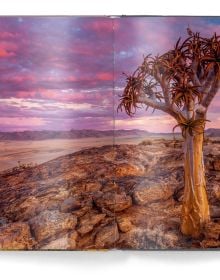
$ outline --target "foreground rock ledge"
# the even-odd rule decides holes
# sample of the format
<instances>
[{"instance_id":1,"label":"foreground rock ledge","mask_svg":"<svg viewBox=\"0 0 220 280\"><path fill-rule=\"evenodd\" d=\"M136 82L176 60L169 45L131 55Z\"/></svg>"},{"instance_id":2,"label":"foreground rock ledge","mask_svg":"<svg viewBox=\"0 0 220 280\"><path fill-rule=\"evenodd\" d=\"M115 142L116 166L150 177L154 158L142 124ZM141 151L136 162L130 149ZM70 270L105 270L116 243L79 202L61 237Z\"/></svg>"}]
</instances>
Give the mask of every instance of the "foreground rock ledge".
<instances>
[{"instance_id":1,"label":"foreground rock ledge","mask_svg":"<svg viewBox=\"0 0 220 280\"><path fill-rule=\"evenodd\" d=\"M35 243L31 235L29 225L25 223L18 222L16 223L11 223L0 227L0 249L7 250L24 250L31 249Z\"/></svg>"},{"instance_id":2,"label":"foreground rock ledge","mask_svg":"<svg viewBox=\"0 0 220 280\"><path fill-rule=\"evenodd\" d=\"M73 250L106 249L116 248L121 249L166 249L219 248L220 228L220 172L219 168L220 156L219 142L216 140L204 146L206 173L209 199L212 219L211 223L206 226L200 238L194 240L182 236L179 230L183 189L183 175L181 142L174 148L172 141L159 139L151 141L144 141L138 145L126 145L106 146L84 150L76 153L60 157L40 165L20 170L11 170L0 173L0 249L21 250Z\"/></svg>"}]
</instances>

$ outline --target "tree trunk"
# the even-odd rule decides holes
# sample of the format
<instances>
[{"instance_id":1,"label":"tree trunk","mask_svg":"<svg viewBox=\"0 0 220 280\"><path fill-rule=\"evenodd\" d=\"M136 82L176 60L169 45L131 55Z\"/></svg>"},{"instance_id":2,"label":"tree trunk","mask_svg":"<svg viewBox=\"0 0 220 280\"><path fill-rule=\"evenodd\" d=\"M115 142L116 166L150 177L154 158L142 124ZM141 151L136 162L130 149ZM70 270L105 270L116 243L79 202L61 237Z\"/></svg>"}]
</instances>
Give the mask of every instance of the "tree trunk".
<instances>
[{"instance_id":1,"label":"tree trunk","mask_svg":"<svg viewBox=\"0 0 220 280\"><path fill-rule=\"evenodd\" d=\"M185 137L184 150L184 161L185 183L183 203L182 209L181 230L182 234L188 235L195 238L199 237L204 224L209 221L210 217L208 201L206 191L205 172L204 168L203 155L203 151L204 127L200 126L202 127L197 128L195 133L194 130L191 136L187 130Z\"/></svg>"}]
</instances>

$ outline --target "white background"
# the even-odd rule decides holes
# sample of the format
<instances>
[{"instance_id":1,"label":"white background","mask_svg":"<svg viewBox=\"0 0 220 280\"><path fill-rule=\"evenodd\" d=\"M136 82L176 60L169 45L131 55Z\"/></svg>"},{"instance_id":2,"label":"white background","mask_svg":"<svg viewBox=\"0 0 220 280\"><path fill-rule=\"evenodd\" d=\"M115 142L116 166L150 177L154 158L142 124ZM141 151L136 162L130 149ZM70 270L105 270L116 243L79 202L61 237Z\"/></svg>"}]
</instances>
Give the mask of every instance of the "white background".
<instances>
[{"instance_id":1,"label":"white background","mask_svg":"<svg viewBox=\"0 0 220 280\"><path fill-rule=\"evenodd\" d=\"M90 252L0 252L0 279L28 279L32 280L39 279L51 280L60 279L92 280L134 279L134 280L147 279L151 280L158 279L196 280L205 279L219 279L220 275L220 251L193 251L189 252L183 251L121 251L99 252L92 251ZM3 15L98 15L206 15L220 15L220 4L216 1L205 1L179 0L144 1L136 0L72 0L40 0L36 1L28 0L0 0L0 14Z\"/></svg>"}]
</instances>

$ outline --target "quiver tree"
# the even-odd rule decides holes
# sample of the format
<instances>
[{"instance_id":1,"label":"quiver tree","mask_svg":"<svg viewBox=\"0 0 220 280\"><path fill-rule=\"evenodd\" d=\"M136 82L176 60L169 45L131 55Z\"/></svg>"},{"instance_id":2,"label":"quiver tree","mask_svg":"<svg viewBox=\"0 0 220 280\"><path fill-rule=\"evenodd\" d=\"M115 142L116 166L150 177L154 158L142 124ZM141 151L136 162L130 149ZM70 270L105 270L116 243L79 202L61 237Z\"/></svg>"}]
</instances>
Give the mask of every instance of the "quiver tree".
<instances>
[{"instance_id":1,"label":"quiver tree","mask_svg":"<svg viewBox=\"0 0 220 280\"><path fill-rule=\"evenodd\" d=\"M184 196L182 209L181 226L182 233L196 238L200 235L202 227L210 218L209 208L206 189L205 173L203 159L203 145L205 125L207 121L206 116L208 108L218 90L220 83L220 37L215 34L210 38L201 37L199 33L194 33L188 28L188 38L182 42L180 37L173 49L161 55L154 56L148 55L144 58L143 62L131 76L127 76L127 84L121 97L121 101L118 108L125 111L129 116L133 116L141 104L147 108L151 107L162 111L173 117L176 121L176 127L180 127L184 141Z\"/></svg>"}]
</instances>

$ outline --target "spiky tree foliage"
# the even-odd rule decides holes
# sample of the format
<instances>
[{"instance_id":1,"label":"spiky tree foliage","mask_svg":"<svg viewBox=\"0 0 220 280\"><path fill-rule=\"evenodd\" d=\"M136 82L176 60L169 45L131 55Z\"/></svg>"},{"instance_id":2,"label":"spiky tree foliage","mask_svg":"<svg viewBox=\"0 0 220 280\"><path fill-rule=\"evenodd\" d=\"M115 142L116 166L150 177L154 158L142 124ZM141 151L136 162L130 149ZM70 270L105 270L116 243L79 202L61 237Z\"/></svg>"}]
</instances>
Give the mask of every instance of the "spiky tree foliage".
<instances>
[{"instance_id":1,"label":"spiky tree foliage","mask_svg":"<svg viewBox=\"0 0 220 280\"><path fill-rule=\"evenodd\" d=\"M184 177L185 181L184 198L182 210L181 229L182 233L194 237L198 237L204 224L210 219L206 188L203 158L203 142L207 111L220 86L220 37L215 34L210 38L204 38L198 33L194 33L188 28L188 37L182 42L180 37L173 49L161 55L154 56L148 55L144 58L143 62L131 76L127 76L126 85L118 109L124 110L129 116L133 116L141 104L147 108L151 107L162 111L172 116L177 122L176 127L181 127L185 148L184 165L185 175Z\"/></svg>"}]
</instances>

